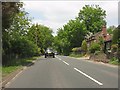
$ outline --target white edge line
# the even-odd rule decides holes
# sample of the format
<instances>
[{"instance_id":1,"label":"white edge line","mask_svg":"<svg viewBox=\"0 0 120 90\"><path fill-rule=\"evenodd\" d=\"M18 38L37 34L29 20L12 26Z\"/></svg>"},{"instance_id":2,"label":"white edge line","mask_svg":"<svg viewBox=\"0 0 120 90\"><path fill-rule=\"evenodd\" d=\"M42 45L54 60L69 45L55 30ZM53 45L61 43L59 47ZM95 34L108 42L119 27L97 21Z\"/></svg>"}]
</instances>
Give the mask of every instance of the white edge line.
<instances>
[{"instance_id":1,"label":"white edge line","mask_svg":"<svg viewBox=\"0 0 120 90\"><path fill-rule=\"evenodd\" d=\"M74 68L74 69L88 78L100 85L104 85L102 83L96 80L83 72L76 68Z\"/></svg>"},{"instance_id":2,"label":"white edge line","mask_svg":"<svg viewBox=\"0 0 120 90\"><path fill-rule=\"evenodd\" d=\"M14 78L13 78L5 85L6 87L9 86L10 83L20 75L23 71L24 70L21 71L17 74L16 74Z\"/></svg>"},{"instance_id":3,"label":"white edge line","mask_svg":"<svg viewBox=\"0 0 120 90\"><path fill-rule=\"evenodd\" d=\"M63 61L66 65L69 65L67 62Z\"/></svg>"}]
</instances>

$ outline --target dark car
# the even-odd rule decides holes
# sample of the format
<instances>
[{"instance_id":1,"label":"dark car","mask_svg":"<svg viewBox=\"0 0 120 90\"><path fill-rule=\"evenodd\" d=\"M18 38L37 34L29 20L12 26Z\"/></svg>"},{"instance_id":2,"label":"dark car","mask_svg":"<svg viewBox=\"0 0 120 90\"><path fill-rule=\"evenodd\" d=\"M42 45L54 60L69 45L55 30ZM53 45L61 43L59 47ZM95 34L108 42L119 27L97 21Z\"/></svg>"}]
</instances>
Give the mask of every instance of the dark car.
<instances>
[{"instance_id":1,"label":"dark car","mask_svg":"<svg viewBox=\"0 0 120 90\"><path fill-rule=\"evenodd\" d=\"M53 56L51 57L55 58L55 54L53 50L48 48L45 52L45 58L49 57L47 56Z\"/></svg>"}]
</instances>

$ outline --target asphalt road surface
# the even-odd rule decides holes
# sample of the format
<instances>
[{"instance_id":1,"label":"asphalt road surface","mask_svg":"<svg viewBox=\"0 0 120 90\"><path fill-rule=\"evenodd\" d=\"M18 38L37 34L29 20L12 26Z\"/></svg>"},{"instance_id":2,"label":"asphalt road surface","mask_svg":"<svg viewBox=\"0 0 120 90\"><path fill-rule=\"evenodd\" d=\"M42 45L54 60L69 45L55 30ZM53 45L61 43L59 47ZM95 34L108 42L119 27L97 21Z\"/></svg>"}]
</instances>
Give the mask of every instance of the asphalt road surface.
<instances>
[{"instance_id":1,"label":"asphalt road surface","mask_svg":"<svg viewBox=\"0 0 120 90\"><path fill-rule=\"evenodd\" d=\"M117 66L107 65L100 63L93 62L86 60L79 60L71 57L63 56L56 56L56 58L46 58L42 57L37 60L34 65L31 66L27 68L21 72L13 79L6 85L6 88L118 88L118 68Z\"/></svg>"}]
</instances>

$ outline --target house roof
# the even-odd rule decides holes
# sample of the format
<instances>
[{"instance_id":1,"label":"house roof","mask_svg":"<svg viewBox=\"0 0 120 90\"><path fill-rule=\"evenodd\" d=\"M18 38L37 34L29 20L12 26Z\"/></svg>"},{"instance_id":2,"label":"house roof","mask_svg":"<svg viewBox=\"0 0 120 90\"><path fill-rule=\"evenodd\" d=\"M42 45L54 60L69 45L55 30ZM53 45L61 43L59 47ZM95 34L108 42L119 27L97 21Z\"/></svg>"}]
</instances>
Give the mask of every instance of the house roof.
<instances>
[{"instance_id":1,"label":"house roof","mask_svg":"<svg viewBox=\"0 0 120 90\"><path fill-rule=\"evenodd\" d=\"M96 33L88 38L88 40L94 36L97 37L98 36L102 36L105 42L108 41L110 41L112 37L110 34L109 35L106 29L106 26L104 26L103 25L102 30L103 31Z\"/></svg>"}]
</instances>

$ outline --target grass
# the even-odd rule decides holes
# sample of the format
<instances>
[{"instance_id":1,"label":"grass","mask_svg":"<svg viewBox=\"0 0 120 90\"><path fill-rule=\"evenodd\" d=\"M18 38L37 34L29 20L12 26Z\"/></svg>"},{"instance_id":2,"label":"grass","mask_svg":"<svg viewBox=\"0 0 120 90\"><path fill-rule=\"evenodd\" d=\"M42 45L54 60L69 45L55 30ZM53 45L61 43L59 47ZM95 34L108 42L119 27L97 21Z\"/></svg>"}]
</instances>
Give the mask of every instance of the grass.
<instances>
[{"instance_id":1,"label":"grass","mask_svg":"<svg viewBox=\"0 0 120 90\"><path fill-rule=\"evenodd\" d=\"M117 61L110 61L109 64L120 65L120 63Z\"/></svg>"},{"instance_id":2,"label":"grass","mask_svg":"<svg viewBox=\"0 0 120 90\"><path fill-rule=\"evenodd\" d=\"M2 67L2 77L4 77L8 75L16 70L21 67L23 66L9 66L7 67Z\"/></svg>"},{"instance_id":3,"label":"grass","mask_svg":"<svg viewBox=\"0 0 120 90\"><path fill-rule=\"evenodd\" d=\"M21 67L25 66L30 63L34 60L35 60L39 57L31 57L29 58L19 59L13 60L9 63L10 64L6 66L2 66L2 77L5 77L11 73L17 70L18 69L23 68Z\"/></svg>"},{"instance_id":4,"label":"grass","mask_svg":"<svg viewBox=\"0 0 120 90\"><path fill-rule=\"evenodd\" d=\"M118 59L118 58L113 57L113 58L110 59L109 63L112 64L116 65L120 65L120 63Z\"/></svg>"}]
</instances>

